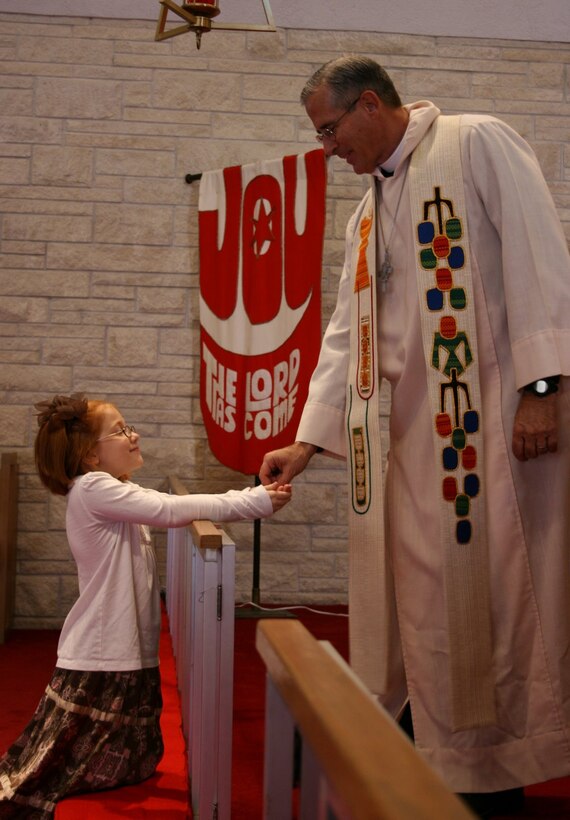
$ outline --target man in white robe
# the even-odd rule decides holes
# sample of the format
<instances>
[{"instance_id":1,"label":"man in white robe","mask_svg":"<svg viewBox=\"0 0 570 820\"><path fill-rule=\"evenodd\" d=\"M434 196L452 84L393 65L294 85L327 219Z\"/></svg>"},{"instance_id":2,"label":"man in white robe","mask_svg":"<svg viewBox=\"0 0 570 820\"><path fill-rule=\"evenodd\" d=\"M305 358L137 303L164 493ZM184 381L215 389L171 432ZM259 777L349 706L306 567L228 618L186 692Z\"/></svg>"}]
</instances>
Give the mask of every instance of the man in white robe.
<instances>
[{"instance_id":1,"label":"man in white robe","mask_svg":"<svg viewBox=\"0 0 570 820\"><path fill-rule=\"evenodd\" d=\"M441 114L434 105L424 101L403 107L388 75L370 59L347 56L321 67L306 85L301 98L327 154L345 158L357 174L373 174L373 183L347 227L345 264L336 309L328 326L295 443L266 455L260 471L261 480L287 482L303 470L316 451L347 458L347 382L349 377L351 309L356 249L362 215L376 194L380 224L376 224L379 261L388 248L392 270L377 294L378 375L391 385L390 445L384 503L386 556L394 581L388 604L397 614L388 624L389 636L380 635L377 623L359 620L358 635L351 631L351 654L356 643L373 657L380 643L388 641L397 648L387 651L387 687L379 697L396 718L409 700L416 747L452 790L461 793L500 792L570 774L570 544L569 540L570 434L570 357L570 257L558 216L532 149L510 128L493 117L466 115L458 120L462 178L470 241L470 258L477 333L484 465L483 483L488 561L488 599L481 602L490 618L493 719L486 725L458 728L452 717L449 667L454 662L448 617L438 473L421 326L411 208L408 191L410 158ZM349 603L350 618L359 608L358 588L351 584ZM354 667L373 691L375 686L357 660ZM493 808L480 810L483 816L492 816ZM477 637L464 634L466 645Z\"/></svg>"}]
</instances>

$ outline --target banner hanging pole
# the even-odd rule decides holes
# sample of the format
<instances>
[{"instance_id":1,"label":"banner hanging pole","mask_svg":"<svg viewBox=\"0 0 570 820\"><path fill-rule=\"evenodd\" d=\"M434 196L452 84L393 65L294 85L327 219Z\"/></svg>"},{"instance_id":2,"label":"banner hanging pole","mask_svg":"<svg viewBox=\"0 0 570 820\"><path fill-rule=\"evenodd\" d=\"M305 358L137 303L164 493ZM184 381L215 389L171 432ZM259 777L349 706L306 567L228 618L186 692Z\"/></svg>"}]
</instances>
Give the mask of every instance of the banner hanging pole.
<instances>
[{"instance_id":1,"label":"banner hanging pole","mask_svg":"<svg viewBox=\"0 0 570 820\"><path fill-rule=\"evenodd\" d=\"M260 594L260 571L261 549L261 519L255 519L253 523L254 524L253 537L253 570L251 604L254 606L237 606L235 612L235 617L239 619L246 618L250 619L263 618L288 618L295 617L293 613L284 608L276 609L263 609L259 608L261 599ZM255 486L259 486L261 483L259 476L254 475Z\"/></svg>"},{"instance_id":2,"label":"banner hanging pole","mask_svg":"<svg viewBox=\"0 0 570 820\"><path fill-rule=\"evenodd\" d=\"M260 605L260 573L261 543L261 519L254 519L253 546L253 566L252 589L252 595L251 599L253 604ZM261 483L259 476L255 474L255 486L259 486Z\"/></svg>"}]
</instances>

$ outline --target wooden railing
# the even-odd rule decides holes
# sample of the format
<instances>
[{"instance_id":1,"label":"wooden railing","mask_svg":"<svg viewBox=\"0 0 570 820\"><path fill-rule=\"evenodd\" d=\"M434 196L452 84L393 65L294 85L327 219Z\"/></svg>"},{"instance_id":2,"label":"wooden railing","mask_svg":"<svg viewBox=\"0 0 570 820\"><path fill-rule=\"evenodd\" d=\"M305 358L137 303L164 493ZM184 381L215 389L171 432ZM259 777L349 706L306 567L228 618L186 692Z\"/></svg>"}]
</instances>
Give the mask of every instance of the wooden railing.
<instances>
[{"instance_id":1,"label":"wooden railing","mask_svg":"<svg viewBox=\"0 0 570 820\"><path fill-rule=\"evenodd\" d=\"M473 816L460 800L449 791L415 751L414 746L358 680L348 666L329 644L317 641L299 621L266 621L258 623L256 643L267 669L264 807L264 820L289 820L292 816L292 798L294 733L296 728L302 739L302 759L299 820L316 820L327 817L343 820L467 820Z\"/></svg>"},{"instance_id":2,"label":"wooden railing","mask_svg":"<svg viewBox=\"0 0 570 820\"><path fill-rule=\"evenodd\" d=\"M168 530L166 600L181 699L183 728L188 748L188 761L192 807L194 820L229 820L231 811L231 779L235 589L235 546L226 533L207 521L195 521L190 526ZM170 492L179 495L187 494L187 490L177 478L171 477L169 481Z\"/></svg>"},{"instance_id":3,"label":"wooden railing","mask_svg":"<svg viewBox=\"0 0 570 820\"><path fill-rule=\"evenodd\" d=\"M18 466L16 453L2 453L0 464L0 643L4 642L6 635L12 624L14 609L16 562L16 553L18 502Z\"/></svg>"}]
</instances>

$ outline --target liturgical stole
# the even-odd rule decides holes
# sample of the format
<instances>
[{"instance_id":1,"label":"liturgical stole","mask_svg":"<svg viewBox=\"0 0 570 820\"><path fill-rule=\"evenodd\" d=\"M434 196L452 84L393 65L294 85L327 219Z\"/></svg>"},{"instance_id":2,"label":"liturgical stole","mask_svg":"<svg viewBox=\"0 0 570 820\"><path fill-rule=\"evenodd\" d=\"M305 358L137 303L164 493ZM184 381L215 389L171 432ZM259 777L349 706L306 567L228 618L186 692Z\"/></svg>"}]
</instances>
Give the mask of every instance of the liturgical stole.
<instances>
[{"instance_id":1,"label":"liturgical stole","mask_svg":"<svg viewBox=\"0 0 570 820\"><path fill-rule=\"evenodd\" d=\"M477 343L468 233L459 140L460 117L438 117L412 156L408 172L409 197L414 235L410 237L413 247L437 475L441 542L432 546L443 551L445 596L449 641L449 680L453 731L492 725L495 719L488 551L485 520L483 455ZM360 217L352 261L351 348L347 402L347 428L350 475L350 584L351 660L357 672L380 698L389 697L391 670L397 653L393 643L397 630L389 559L386 555L379 411L376 281L376 203L373 195ZM371 629L380 637L379 651L373 652L365 636Z\"/></svg>"}]
</instances>

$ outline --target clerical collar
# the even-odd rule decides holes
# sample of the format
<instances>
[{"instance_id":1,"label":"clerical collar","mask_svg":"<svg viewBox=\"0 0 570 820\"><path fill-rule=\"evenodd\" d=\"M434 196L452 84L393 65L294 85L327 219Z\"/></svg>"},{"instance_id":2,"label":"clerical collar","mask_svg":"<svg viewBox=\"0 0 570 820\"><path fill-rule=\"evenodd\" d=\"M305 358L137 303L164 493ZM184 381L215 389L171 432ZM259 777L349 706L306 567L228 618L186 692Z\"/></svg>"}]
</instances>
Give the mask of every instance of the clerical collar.
<instances>
[{"instance_id":1,"label":"clerical collar","mask_svg":"<svg viewBox=\"0 0 570 820\"><path fill-rule=\"evenodd\" d=\"M389 177L393 175L400 161L403 150L404 138L403 136L402 139L393 153L382 165L378 167L374 173L375 176Z\"/></svg>"}]
</instances>

